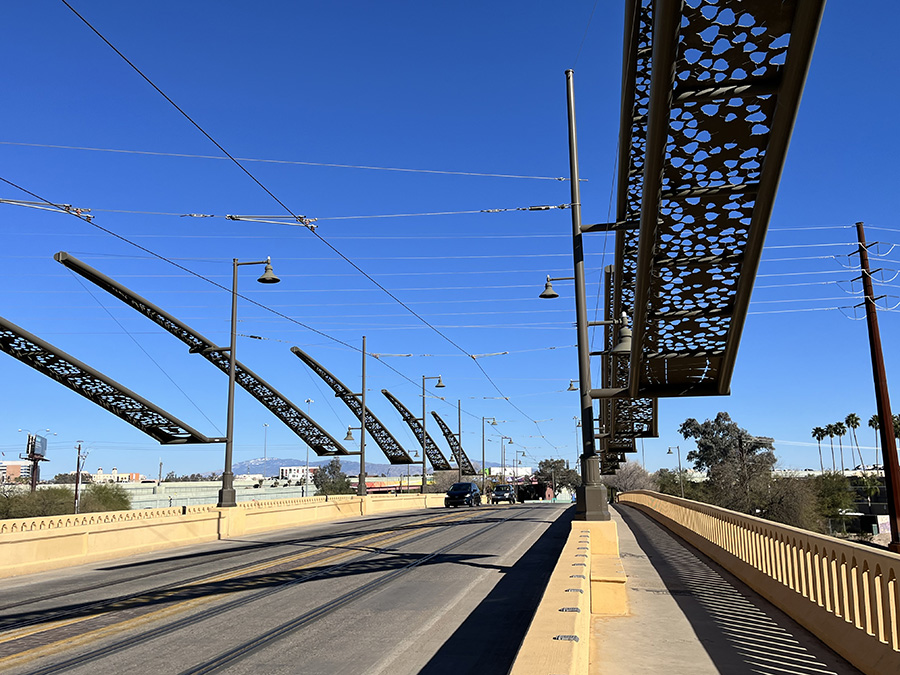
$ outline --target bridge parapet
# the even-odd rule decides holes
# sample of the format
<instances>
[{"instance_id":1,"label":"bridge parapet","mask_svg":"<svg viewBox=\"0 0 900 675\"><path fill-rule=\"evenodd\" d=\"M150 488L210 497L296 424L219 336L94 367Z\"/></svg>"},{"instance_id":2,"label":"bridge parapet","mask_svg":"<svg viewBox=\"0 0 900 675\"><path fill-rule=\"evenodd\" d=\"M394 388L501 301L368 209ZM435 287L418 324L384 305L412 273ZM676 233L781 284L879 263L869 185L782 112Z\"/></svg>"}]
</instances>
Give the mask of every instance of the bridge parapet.
<instances>
[{"instance_id":1,"label":"bridge parapet","mask_svg":"<svg viewBox=\"0 0 900 675\"><path fill-rule=\"evenodd\" d=\"M634 506L690 543L793 618L864 673L875 675L900 673L900 555L852 543L709 505L649 491L636 491L619 494L618 503Z\"/></svg>"}]
</instances>

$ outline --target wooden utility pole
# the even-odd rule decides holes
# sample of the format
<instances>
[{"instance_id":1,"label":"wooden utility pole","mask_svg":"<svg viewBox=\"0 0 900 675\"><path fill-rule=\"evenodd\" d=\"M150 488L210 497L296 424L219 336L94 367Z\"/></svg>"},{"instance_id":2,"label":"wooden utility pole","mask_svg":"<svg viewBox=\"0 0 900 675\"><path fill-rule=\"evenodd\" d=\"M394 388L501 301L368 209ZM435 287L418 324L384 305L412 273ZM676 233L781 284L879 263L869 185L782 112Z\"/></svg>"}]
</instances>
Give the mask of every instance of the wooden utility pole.
<instances>
[{"instance_id":1,"label":"wooden utility pole","mask_svg":"<svg viewBox=\"0 0 900 675\"><path fill-rule=\"evenodd\" d=\"M859 253L872 364L883 457L883 462L888 510L891 530L891 541L888 546L890 551L900 554L900 521L897 508L900 503L900 464L898 458L891 410L874 296L864 231L862 222L857 222L857 228Z\"/></svg>"}]
</instances>

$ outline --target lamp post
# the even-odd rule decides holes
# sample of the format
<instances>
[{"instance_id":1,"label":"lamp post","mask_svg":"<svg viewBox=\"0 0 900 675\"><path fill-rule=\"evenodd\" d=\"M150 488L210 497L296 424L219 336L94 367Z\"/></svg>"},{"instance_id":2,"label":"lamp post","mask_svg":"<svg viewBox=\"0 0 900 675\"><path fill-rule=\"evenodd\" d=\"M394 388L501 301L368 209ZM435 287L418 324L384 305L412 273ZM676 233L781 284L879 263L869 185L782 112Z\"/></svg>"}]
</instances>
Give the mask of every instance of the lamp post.
<instances>
[{"instance_id":1,"label":"lamp post","mask_svg":"<svg viewBox=\"0 0 900 675\"><path fill-rule=\"evenodd\" d=\"M670 446L667 451L667 455L673 454L672 449L673 447L677 450L679 483L680 487L681 497L684 498L683 475L681 462L680 455L680 446L675 446Z\"/></svg>"},{"instance_id":2,"label":"lamp post","mask_svg":"<svg viewBox=\"0 0 900 675\"><path fill-rule=\"evenodd\" d=\"M264 272L257 281L264 284L272 284L277 283L281 280L273 273L270 257L262 261L240 262L234 257L233 265L232 301L231 312L229 358L229 374L227 419L225 449L225 464L222 479L222 487L219 492L217 507L236 507L236 498L233 481L232 461L233 455L234 405L236 350L237 298L238 267L244 265L265 265ZM224 351L222 348L215 351Z\"/></svg>"},{"instance_id":3,"label":"lamp post","mask_svg":"<svg viewBox=\"0 0 900 675\"><path fill-rule=\"evenodd\" d=\"M366 482L365 459L365 445L366 435L365 426L367 414L366 403L366 336L362 336L362 354L361 385L362 389L360 394L347 394L343 396L352 397L359 397L361 405L360 420L360 427L348 427L348 433L344 440L354 440L352 436L351 429L357 429L361 431L360 450L360 463L357 492L358 496L363 496L367 495ZM335 396L342 396L340 393Z\"/></svg>"},{"instance_id":4,"label":"lamp post","mask_svg":"<svg viewBox=\"0 0 900 675\"><path fill-rule=\"evenodd\" d=\"M481 468L482 476L481 487L482 493L484 493L486 476L485 475L486 466L485 459L485 422L489 419L492 426L497 426L497 420L492 417L482 417L482 461Z\"/></svg>"},{"instance_id":5,"label":"lamp post","mask_svg":"<svg viewBox=\"0 0 900 675\"><path fill-rule=\"evenodd\" d=\"M429 379L436 379L435 388L445 388L441 376L427 376L422 375L422 434L421 438L422 452L422 477L421 494L425 494L426 490L426 400L426 395L425 382Z\"/></svg>"},{"instance_id":6,"label":"lamp post","mask_svg":"<svg viewBox=\"0 0 900 675\"><path fill-rule=\"evenodd\" d=\"M513 440L506 436L501 436L501 472L503 477L504 483L508 481L506 470L505 455L505 450L504 441L508 441L509 444L513 444Z\"/></svg>"},{"instance_id":7,"label":"lamp post","mask_svg":"<svg viewBox=\"0 0 900 675\"><path fill-rule=\"evenodd\" d=\"M302 492L302 496L306 498L307 494L308 484L310 475L309 462L309 445L307 442L306 447L306 465L305 470L304 483ZM314 402L314 399L308 398L304 401L307 405L307 411L308 417L310 414L310 404Z\"/></svg>"},{"instance_id":8,"label":"lamp post","mask_svg":"<svg viewBox=\"0 0 900 675\"><path fill-rule=\"evenodd\" d=\"M264 430L264 462L267 461L267 430L269 426L267 422L263 424Z\"/></svg>"}]
</instances>

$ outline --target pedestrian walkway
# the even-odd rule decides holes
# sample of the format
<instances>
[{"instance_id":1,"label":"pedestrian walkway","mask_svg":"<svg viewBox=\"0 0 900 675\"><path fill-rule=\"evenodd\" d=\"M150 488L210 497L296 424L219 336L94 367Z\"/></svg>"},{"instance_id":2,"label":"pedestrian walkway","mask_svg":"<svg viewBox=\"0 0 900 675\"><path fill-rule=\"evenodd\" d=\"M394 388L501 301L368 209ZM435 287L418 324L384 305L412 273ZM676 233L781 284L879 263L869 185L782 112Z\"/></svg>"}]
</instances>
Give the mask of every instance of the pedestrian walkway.
<instances>
[{"instance_id":1,"label":"pedestrian walkway","mask_svg":"<svg viewBox=\"0 0 900 675\"><path fill-rule=\"evenodd\" d=\"M610 508L613 519L617 522L620 552L627 579L630 615L625 617L594 617L592 629L591 672L615 675L702 675L720 673L731 675L848 675L860 672L793 620L748 588L745 584L636 509L623 505Z\"/></svg>"}]
</instances>

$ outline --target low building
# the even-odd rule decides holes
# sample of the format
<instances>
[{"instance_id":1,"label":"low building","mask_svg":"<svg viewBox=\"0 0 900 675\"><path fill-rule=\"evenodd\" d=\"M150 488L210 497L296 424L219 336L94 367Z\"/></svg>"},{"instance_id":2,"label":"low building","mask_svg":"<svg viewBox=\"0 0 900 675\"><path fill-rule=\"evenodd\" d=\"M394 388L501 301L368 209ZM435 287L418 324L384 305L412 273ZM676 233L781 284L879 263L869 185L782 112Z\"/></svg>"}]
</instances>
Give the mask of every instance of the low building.
<instances>
[{"instance_id":1,"label":"low building","mask_svg":"<svg viewBox=\"0 0 900 675\"><path fill-rule=\"evenodd\" d=\"M97 483L130 483L134 482L139 483L146 477L141 474L132 472L130 473L121 473L114 467L110 473L104 473L102 467L98 467L97 473L91 474L92 482Z\"/></svg>"},{"instance_id":2,"label":"low building","mask_svg":"<svg viewBox=\"0 0 900 675\"><path fill-rule=\"evenodd\" d=\"M31 474L31 462L12 460L10 461L4 461L0 462L0 482L14 482L19 478L29 478Z\"/></svg>"},{"instance_id":3,"label":"low building","mask_svg":"<svg viewBox=\"0 0 900 675\"><path fill-rule=\"evenodd\" d=\"M307 466L290 466L288 467L279 467L279 480L287 480L302 483L308 481L311 483L318 467L309 467L309 473L307 478Z\"/></svg>"}]
</instances>

